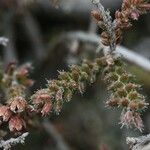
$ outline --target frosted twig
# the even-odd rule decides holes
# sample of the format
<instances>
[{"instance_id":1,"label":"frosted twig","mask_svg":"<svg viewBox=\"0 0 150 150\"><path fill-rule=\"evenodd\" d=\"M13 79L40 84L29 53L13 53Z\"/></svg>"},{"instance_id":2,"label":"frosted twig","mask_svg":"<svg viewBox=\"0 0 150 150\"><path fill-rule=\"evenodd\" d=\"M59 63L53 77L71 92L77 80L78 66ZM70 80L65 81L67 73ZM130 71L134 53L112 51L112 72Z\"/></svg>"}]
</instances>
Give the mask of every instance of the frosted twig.
<instances>
[{"instance_id":1,"label":"frosted twig","mask_svg":"<svg viewBox=\"0 0 150 150\"><path fill-rule=\"evenodd\" d=\"M59 150L69 150L69 148L61 136L56 130L53 126L48 120L44 120L42 124L43 124L44 129L45 129L52 139L56 144L56 149Z\"/></svg>"},{"instance_id":2,"label":"frosted twig","mask_svg":"<svg viewBox=\"0 0 150 150\"><path fill-rule=\"evenodd\" d=\"M112 21L112 17L111 19L110 12L108 10L106 11L100 1L101 0L92 0L92 3L97 7L99 12L100 12L101 17L103 18L103 22L104 30L107 30L105 31L109 34L110 40L110 48L111 52L114 51L115 51L116 47L116 43L115 41L116 37L114 27L115 27L113 22ZM102 27L101 22L102 21L98 22L98 24L100 27L101 29Z\"/></svg>"},{"instance_id":3,"label":"frosted twig","mask_svg":"<svg viewBox=\"0 0 150 150\"><path fill-rule=\"evenodd\" d=\"M25 143L25 139L28 135L30 133L27 132L25 133L24 133L20 136L16 138L10 138L9 140L3 141L5 140L0 140L0 148L4 148L2 149L7 150L9 149L13 146L19 143L24 144Z\"/></svg>"},{"instance_id":4,"label":"frosted twig","mask_svg":"<svg viewBox=\"0 0 150 150\"><path fill-rule=\"evenodd\" d=\"M42 36L39 28L38 25L32 16L29 12L26 12L26 14L23 19L24 19L24 24L25 30L26 30L30 40L31 40L32 44L35 54L36 58L40 61L45 58L45 56L44 49L45 49L41 38Z\"/></svg>"},{"instance_id":5,"label":"frosted twig","mask_svg":"<svg viewBox=\"0 0 150 150\"><path fill-rule=\"evenodd\" d=\"M150 72L150 60L149 60L146 58L142 56L137 53L130 50L129 49L122 46L117 46L116 51L117 52L123 56L123 58L124 58L128 61L140 67L145 70ZM67 35L66 39L67 38L72 39L76 40L75 39L80 41L94 44L99 45L99 39L100 39L98 35L84 32L80 31L76 31L74 32L70 32L66 34L65 33L65 37ZM107 52L108 48L107 47L102 45L101 43L100 45L104 51L106 50Z\"/></svg>"},{"instance_id":6,"label":"frosted twig","mask_svg":"<svg viewBox=\"0 0 150 150\"><path fill-rule=\"evenodd\" d=\"M149 143L150 145L150 134L147 134L149 135L139 137L137 138L131 137L127 137L126 140L127 144L129 145L131 150L150 150L146 148L149 147L150 147Z\"/></svg>"},{"instance_id":7,"label":"frosted twig","mask_svg":"<svg viewBox=\"0 0 150 150\"><path fill-rule=\"evenodd\" d=\"M4 46L7 46L8 41L9 42L8 38L2 37L0 37L0 44Z\"/></svg>"}]
</instances>

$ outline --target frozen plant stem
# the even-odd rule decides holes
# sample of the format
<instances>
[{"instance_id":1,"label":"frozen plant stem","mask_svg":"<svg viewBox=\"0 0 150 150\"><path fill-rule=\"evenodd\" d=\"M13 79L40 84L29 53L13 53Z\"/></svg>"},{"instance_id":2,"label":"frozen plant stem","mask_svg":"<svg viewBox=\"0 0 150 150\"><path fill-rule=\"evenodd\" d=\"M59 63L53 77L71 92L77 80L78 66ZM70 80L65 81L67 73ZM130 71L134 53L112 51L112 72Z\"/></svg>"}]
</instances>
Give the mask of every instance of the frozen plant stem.
<instances>
[{"instance_id":1,"label":"frozen plant stem","mask_svg":"<svg viewBox=\"0 0 150 150\"><path fill-rule=\"evenodd\" d=\"M4 37L0 37L0 44L4 46L8 46L7 45L9 41L9 39Z\"/></svg>"},{"instance_id":2,"label":"frozen plant stem","mask_svg":"<svg viewBox=\"0 0 150 150\"><path fill-rule=\"evenodd\" d=\"M126 140L127 144L129 145L131 150L149 150L150 148L150 134L136 138L134 137L127 137Z\"/></svg>"},{"instance_id":3,"label":"frozen plant stem","mask_svg":"<svg viewBox=\"0 0 150 150\"><path fill-rule=\"evenodd\" d=\"M123 58L129 62L134 64L144 70L150 72L150 60L149 60L146 58L135 52L134 51L122 46L118 45L116 48L116 52L120 54ZM65 34L61 37L62 39L60 40L66 39L64 38L75 40L81 41L85 43L89 43L97 45L99 44L99 45L103 50L105 53L105 49L109 49L107 47L102 45L103 44L99 42L99 36L97 34L89 33L81 31L75 31L73 32L69 32Z\"/></svg>"},{"instance_id":4,"label":"frozen plant stem","mask_svg":"<svg viewBox=\"0 0 150 150\"><path fill-rule=\"evenodd\" d=\"M27 132L25 133L24 133L20 136L16 138L10 138L9 140L3 141L5 140L0 140L0 148L3 148L3 150L8 150L9 149L14 145L18 144L19 143L24 144L25 142L25 138L30 134Z\"/></svg>"},{"instance_id":5,"label":"frozen plant stem","mask_svg":"<svg viewBox=\"0 0 150 150\"><path fill-rule=\"evenodd\" d=\"M115 51L116 47L116 43L115 41L116 37L115 34L114 25L112 21L112 19L110 15L110 12L108 10L106 11L100 1L101 0L92 0L92 3L97 7L100 14L102 18L102 20L98 21L98 25L109 34L110 42L110 48L111 52Z\"/></svg>"},{"instance_id":6,"label":"frozen plant stem","mask_svg":"<svg viewBox=\"0 0 150 150\"><path fill-rule=\"evenodd\" d=\"M122 127L124 126L128 127L132 127L133 126L140 130L142 132L144 126L141 117L141 113L148 105L149 104L145 102L145 97L141 94L139 92L140 86L135 83L134 78L134 77L125 70L124 63L116 54L116 44L120 43L122 39L122 31L129 28L132 24L131 23L132 20L137 20L141 14L145 13L150 8L149 4L144 1L140 0L124 0L122 4L121 11L116 11L115 15L115 19L113 22L112 20L109 12L105 10L100 1L101 0L92 0L93 4L97 6L98 10L99 11L92 11L91 14L96 21L100 28L104 30L101 34L102 40L102 44L110 47L110 51L108 48L104 52L104 56L105 54L107 64L104 69L103 72L104 79L107 84L107 88L111 93L109 100L106 102L108 106L114 107L118 107L122 109L121 120ZM144 3L144 8L143 6Z\"/></svg>"}]
</instances>

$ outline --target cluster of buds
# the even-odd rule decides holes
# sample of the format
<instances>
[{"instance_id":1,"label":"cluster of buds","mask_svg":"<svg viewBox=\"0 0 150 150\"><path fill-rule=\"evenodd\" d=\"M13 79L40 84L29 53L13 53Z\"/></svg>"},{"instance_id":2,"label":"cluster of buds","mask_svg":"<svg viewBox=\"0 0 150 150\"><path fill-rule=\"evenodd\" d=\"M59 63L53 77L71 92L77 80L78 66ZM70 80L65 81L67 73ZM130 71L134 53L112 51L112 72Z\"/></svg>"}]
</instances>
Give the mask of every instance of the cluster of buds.
<instances>
[{"instance_id":1,"label":"cluster of buds","mask_svg":"<svg viewBox=\"0 0 150 150\"><path fill-rule=\"evenodd\" d=\"M25 97L25 90L34 83L33 82L31 79L28 79L29 71L29 70L31 67L31 65L30 64L26 64L18 68L17 69L16 63L10 63L7 68L5 72L2 74L1 83L3 87L3 90L5 94L5 104L0 106L0 114L1 124L3 124L3 122L8 122L10 131L15 132L16 132L20 131L26 127L26 124L23 118L24 118L24 115L28 109L28 107L29 107Z\"/></svg>"},{"instance_id":2,"label":"cluster of buds","mask_svg":"<svg viewBox=\"0 0 150 150\"><path fill-rule=\"evenodd\" d=\"M83 61L82 65L80 66L74 65L70 66L70 68L68 72L62 71L59 72L59 75L57 80L52 80L48 81L47 88L45 89L38 90L31 98L34 106L38 112L42 113L42 115L46 115L52 111L54 111L57 115L61 111L63 103L71 100L73 93L78 92L82 94L84 92L86 84L88 83L92 83L96 80L96 76L100 73L104 65L106 65L106 61L104 61L104 58L96 58L94 62L86 61L88 60Z\"/></svg>"},{"instance_id":3,"label":"cluster of buds","mask_svg":"<svg viewBox=\"0 0 150 150\"><path fill-rule=\"evenodd\" d=\"M34 105L37 112L41 112L43 114L41 115L45 115L49 113L50 113L50 112L52 108L52 98L50 94L49 95L49 90L47 89L42 89L40 90L39 90L31 97L33 105Z\"/></svg>"},{"instance_id":4,"label":"cluster of buds","mask_svg":"<svg viewBox=\"0 0 150 150\"><path fill-rule=\"evenodd\" d=\"M5 122L8 122L10 131L15 132L16 132L20 131L26 127L26 124L23 118L24 114L28 108L27 102L23 97L17 96L19 97L15 97L9 100L5 105L1 105L0 108L0 112L1 124Z\"/></svg>"},{"instance_id":5,"label":"cluster of buds","mask_svg":"<svg viewBox=\"0 0 150 150\"><path fill-rule=\"evenodd\" d=\"M108 101L106 102L108 106L115 107L119 107L123 109L123 112L121 116L121 123L123 127L125 125L129 127L134 126L140 130L141 132L143 127L141 116L140 118L140 112L146 108L147 108L148 103L145 102L145 97L141 94L139 93L140 85L137 85L134 80L134 77L130 74L125 71L123 62L122 62L120 58L118 57L108 56L110 57L114 60L113 62L108 64L103 73L104 73L104 79L108 84L108 90L111 91L111 95Z\"/></svg>"},{"instance_id":6,"label":"cluster of buds","mask_svg":"<svg viewBox=\"0 0 150 150\"><path fill-rule=\"evenodd\" d=\"M32 65L29 63L27 63L23 65L18 68L17 69L14 74L15 74L17 82L22 85L26 87L29 87L33 85L33 80L31 79L29 79L29 72L32 68Z\"/></svg>"},{"instance_id":7,"label":"cluster of buds","mask_svg":"<svg viewBox=\"0 0 150 150\"><path fill-rule=\"evenodd\" d=\"M145 13L149 10L150 10L150 4L145 0L124 0L122 6L121 10L116 11L115 15L115 19L112 23L114 30L115 38L114 42L116 43L114 44L120 44L122 40L122 34L123 30L130 28L132 25L131 21L134 20L138 20L139 16ZM91 14L101 28L104 30L101 35L102 41L102 43L106 46L110 46L111 42L111 36L106 29L104 21L104 19L101 14L97 11L93 10L91 13Z\"/></svg>"},{"instance_id":8,"label":"cluster of buds","mask_svg":"<svg viewBox=\"0 0 150 150\"><path fill-rule=\"evenodd\" d=\"M4 85L2 86L6 88L9 87L7 88L12 87L10 86L17 84L15 85L20 85L26 88L33 85L33 80L32 80L28 78L29 74L29 70L32 68L30 63L25 64L17 68L17 66L16 62L11 62L13 63L9 63L5 71L5 72L0 73L2 74L1 77L2 75L1 80L1 84Z\"/></svg>"},{"instance_id":9,"label":"cluster of buds","mask_svg":"<svg viewBox=\"0 0 150 150\"><path fill-rule=\"evenodd\" d=\"M21 116L20 113L16 113L16 110L15 112L11 110L12 108L8 105L4 105L0 106L0 111L1 123L8 122L9 126L9 130L12 132L17 132L23 130L25 127L26 129L26 124L24 120ZM20 103L15 104L18 105L13 107L15 107L19 110L20 107L19 106Z\"/></svg>"}]
</instances>

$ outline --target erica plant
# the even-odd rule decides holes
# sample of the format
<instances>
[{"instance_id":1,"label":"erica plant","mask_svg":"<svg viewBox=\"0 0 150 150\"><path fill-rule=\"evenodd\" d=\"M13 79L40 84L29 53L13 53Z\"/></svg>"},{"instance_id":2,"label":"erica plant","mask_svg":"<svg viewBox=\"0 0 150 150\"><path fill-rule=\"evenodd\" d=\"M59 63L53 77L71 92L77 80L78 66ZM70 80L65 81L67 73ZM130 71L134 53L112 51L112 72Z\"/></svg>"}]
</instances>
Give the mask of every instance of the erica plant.
<instances>
[{"instance_id":1,"label":"erica plant","mask_svg":"<svg viewBox=\"0 0 150 150\"><path fill-rule=\"evenodd\" d=\"M3 92L3 98L1 101L0 111L1 123L1 127L7 126L7 132L13 132L13 134L21 133L27 129L30 119L36 116L44 117L48 115L53 112L59 114L61 111L64 103L70 101L75 92L81 93L86 92L86 86L96 82L98 77L102 76L103 81L106 83L108 91L111 93L106 103L106 105L111 107L118 108L122 110L120 123L122 128L123 126L130 127L134 127L138 129L142 132L144 127L143 122L141 118L141 113L148 107L148 103L145 101L145 97L140 93L141 86L135 82L135 77L131 74L125 69L125 64L121 57L116 51L116 46L122 42L123 32L132 27L132 21L138 20L141 15L147 13L148 10L150 10L150 4L145 0L123 0L122 4L121 9L116 11L114 20L110 15L110 13L107 9L106 11L103 6L99 0L92 0L92 2L97 8L91 12L92 17L94 18L98 25L102 30L100 41L104 45L103 57L96 56L95 61L85 60L79 65L72 65L69 67L69 71L59 71L58 79L52 80L48 80L46 88L38 90L32 95L29 97L26 93L29 87L32 86L33 82L29 77L29 71L33 67L28 63L18 67L15 62L9 64L6 69L1 69L0 78L1 88ZM13 141L9 140L8 144L0 143L5 149L10 148L10 145L14 142L14 138Z\"/></svg>"}]
</instances>

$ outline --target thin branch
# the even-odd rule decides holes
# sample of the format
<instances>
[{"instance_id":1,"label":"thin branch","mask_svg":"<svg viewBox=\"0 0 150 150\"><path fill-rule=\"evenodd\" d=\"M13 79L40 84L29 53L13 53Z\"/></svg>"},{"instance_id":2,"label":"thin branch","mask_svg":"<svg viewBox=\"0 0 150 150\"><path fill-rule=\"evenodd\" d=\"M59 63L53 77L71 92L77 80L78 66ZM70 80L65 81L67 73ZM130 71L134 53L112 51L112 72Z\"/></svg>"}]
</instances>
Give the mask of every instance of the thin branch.
<instances>
[{"instance_id":1,"label":"thin branch","mask_svg":"<svg viewBox=\"0 0 150 150\"><path fill-rule=\"evenodd\" d=\"M30 134L27 132L25 133L24 133L20 136L16 138L12 138L8 140L5 141L3 140L0 141L0 148L4 148L2 149L7 150L9 149L13 146L19 143L24 144L25 142L25 138Z\"/></svg>"},{"instance_id":2,"label":"thin branch","mask_svg":"<svg viewBox=\"0 0 150 150\"><path fill-rule=\"evenodd\" d=\"M23 19L24 19L24 24L25 30L26 30L30 40L31 40L34 51L36 57L40 62L44 57L45 59L45 53L46 53L41 37L42 37L41 34L40 30L36 21L29 12L26 12L26 13Z\"/></svg>"},{"instance_id":3,"label":"thin branch","mask_svg":"<svg viewBox=\"0 0 150 150\"><path fill-rule=\"evenodd\" d=\"M117 52L119 53L128 61L135 64L145 70L150 72L150 60L149 60L146 58L142 56L137 53L130 50L122 46L117 46L116 51ZM79 40L84 42L91 43L98 45L100 44L100 47L103 47L104 51L108 49L108 48L103 46L100 42L100 39L98 35L84 32L80 31L77 31L73 32L68 32L70 33L64 35L67 35L67 38Z\"/></svg>"},{"instance_id":4,"label":"thin branch","mask_svg":"<svg viewBox=\"0 0 150 150\"><path fill-rule=\"evenodd\" d=\"M9 41L9 39L5 37L0 37L0 44L4 46L8 46L7 45Z\"/></svg>"},{"instance_id":5,"label":"thin branch","mask_svg":"<svg viewBox=\"0 0 150 150\"><path fill-rule=\"evenodd\" d=\"M100 0L92 0L92 2L97 8L101 16L103 21L99 21L98 24L100 27L101 28L103 29L103 27L105 31L109 34L110 42L110 49L111 51L115 51L116 47L116 40L115 27L113 22L112 20L112 16L111 18L110 13L109 11L104 9L103 5L102 5Z\"/></svg>"},{"instance_id":6,"label":"thin branch","mask_svg":"<svg viewBox=\"0 0 150 150\"><path fill-rule=\"evenodd\" d=\"M42 122L44 128L50 136L54 141L56 144L56 149L59 150L69 150L69 148L66 144L62 137L56 130L53 126L48 120L44 120L43 123Z\"/></svg>"},{"instance_id":7,"label":"thin branch","mask_svg":"<svg viewBox=\"0 0 150 150\"><path fill-rule=\"evenodd\" d=\"M4 22L5 30L4 28L5 32L4 30L6 36L7 36L9 40L9 44L8 42L7 46L4 47L4 57L3 61L4 59L4 64L6 64L12 61L17 61L18 59L16 51L16 47L14 37L13 21L14 13L12 10L11 12L9 11L5 13L4 16Z\"/></svg>"},{"instance_id":8,"label":"thin branch","mask_svg":"<svg viewBox=\"0 0 150 150\"><path fill-rule=\"evenodd\" d=\"M137 138L131 137L127 137L126 141L128 145L129 145L131 150L149 150L150 148L150 134L147 134L149 135L139 137Z\"/></svg>"}]
</instances>

